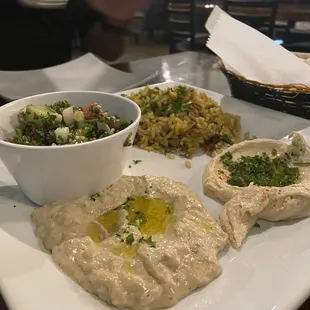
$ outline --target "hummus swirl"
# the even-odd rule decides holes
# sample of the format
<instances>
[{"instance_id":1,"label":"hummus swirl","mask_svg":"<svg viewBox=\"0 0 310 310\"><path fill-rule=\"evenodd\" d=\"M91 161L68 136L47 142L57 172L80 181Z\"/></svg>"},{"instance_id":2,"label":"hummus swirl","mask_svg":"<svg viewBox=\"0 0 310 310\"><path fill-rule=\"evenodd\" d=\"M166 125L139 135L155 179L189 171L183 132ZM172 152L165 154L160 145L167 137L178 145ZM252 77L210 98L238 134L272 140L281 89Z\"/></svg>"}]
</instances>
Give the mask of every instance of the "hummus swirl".
<instances>
[{"instance_id":1,"label":"hummus swirl","mask_svg":"<svg viewBox=\"0 0 310 310\"><path fill-rule=\"evenodd\" d=\"M228 233L231 245L235 248L239 248L245 239L249 231L255 224L258 219L262 219L270 221L293 220L310 216L310 149L303 136L298 133L292 133L290 137L292 140L290 145L277 140L267 139L258 139L241 142L230 147L222 153L214 158L206 168L203 175L203 186L205 194L211 197L219 199L224 205L219 217L222 228ZM252 183L246 187L231 186L227 181L229 179L230 173L221 161L221 157L229 151L235 161L244 156L253 156L265 153L270 156L274 156L274 151L279 156L284 156L287 154L292 157L292 162L298 163L299 171L299 180L294 184L282 187L277 187L257 186Z\"/></svg>"},{"instance_id":2,"label":"hummus swirl","mask_svg":"<svg viewBox=\"0 0 310 310\"><path fill-rule=\"evenodd\" d=\"M138 310L144 310L168 307L173 305L196 289L209 283L221 274L221 267L216 256L227 244L227 235L208 213L198 200L194 193L185 185L165 178L150 176L132 177L124 176L109 188L99 193L94 202L87 197L83 197L71 202L55 203L36 209L33 214L33 220L36 226L36 235L42 240L45 247L52 252L52 257L55 263L71 278L89 292L110 304L119 308L128 308ZM129 198L145 196L149 199L159 199L173 207L173 221L169 222L162 233L152 233L152 243L151 247L147 242L138 242L132 240L141 240L142 230L135 226L130 226L131 239L129 244L120 240L119 235L128 225L126 209L119 209ZM102 240L95 242L87 233L87 225L112 210L119 210L119 219L117 225L110 225L108 230L103 228Z\"/></svg>"}]
</instances>

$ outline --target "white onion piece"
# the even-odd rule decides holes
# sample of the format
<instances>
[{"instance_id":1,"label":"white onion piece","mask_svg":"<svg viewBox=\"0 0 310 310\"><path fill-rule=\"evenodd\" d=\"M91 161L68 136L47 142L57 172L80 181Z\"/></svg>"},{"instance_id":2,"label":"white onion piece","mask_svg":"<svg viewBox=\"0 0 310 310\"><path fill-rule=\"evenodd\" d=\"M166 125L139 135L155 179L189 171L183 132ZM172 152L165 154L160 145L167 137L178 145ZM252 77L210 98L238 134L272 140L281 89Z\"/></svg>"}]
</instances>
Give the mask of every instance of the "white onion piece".
<instances>
[{"instance_id":1,"label":"white onion piece","mask_svg":"<svg viewBox=\"0 0 310 310\"><path fill-rule=\"evenodd\" d=\"M74 116L73 107L69 107L63 110L63 119L66 125L70 126L70 125L74 123Z\"/></svg>"},{"instance_id":2,"label":"white onion piece","mask_svg":"<svg viewBox=\"0 0 310 310\"><path fill-rule=\"evenodd\" d=\"M106 123L102 122L98 122L97 124L98 128L98 130L104 130L108 132L110 134L112 133L110 128Z\"/></svg>"},{"instance_id":3,"label":"white onion piece","mask_svg":"<svg viewBox=\"0 0 310 310\"><path fill-rule=\"evenodd\" d=\"M69 128L67 127L60 127L56 129L55 130L56 141L61 144L68 142L69 134Z\"/></svg>"}]
</instances>

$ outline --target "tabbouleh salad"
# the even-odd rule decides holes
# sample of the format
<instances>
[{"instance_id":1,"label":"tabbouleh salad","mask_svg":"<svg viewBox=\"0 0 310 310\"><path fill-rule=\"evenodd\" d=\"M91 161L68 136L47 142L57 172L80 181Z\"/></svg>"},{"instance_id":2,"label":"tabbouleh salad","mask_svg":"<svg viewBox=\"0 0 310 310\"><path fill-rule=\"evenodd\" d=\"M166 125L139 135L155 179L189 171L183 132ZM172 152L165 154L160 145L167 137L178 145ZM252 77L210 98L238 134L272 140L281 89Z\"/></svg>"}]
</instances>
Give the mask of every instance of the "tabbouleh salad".
<instances>
[{"instance_id":1,"label":"tabbouleh salad","mask_svg":"<svg viewBox=\"0 0 310 310\"><path fill-rule=\"evenodd\" d=\"M40 146L50 146L59 145L78 144L103 138L119 132L129 126L129 122L122 121L116 116L110 115L98 104L94 101L84 110L80 107L71 105L66 101L60 101L48 106L42 106L28 105L19 111L18 117L19 125L16 129L16 135L10 138L6 139L6 141L17 144Z\"/></svg>"}]
</instances>

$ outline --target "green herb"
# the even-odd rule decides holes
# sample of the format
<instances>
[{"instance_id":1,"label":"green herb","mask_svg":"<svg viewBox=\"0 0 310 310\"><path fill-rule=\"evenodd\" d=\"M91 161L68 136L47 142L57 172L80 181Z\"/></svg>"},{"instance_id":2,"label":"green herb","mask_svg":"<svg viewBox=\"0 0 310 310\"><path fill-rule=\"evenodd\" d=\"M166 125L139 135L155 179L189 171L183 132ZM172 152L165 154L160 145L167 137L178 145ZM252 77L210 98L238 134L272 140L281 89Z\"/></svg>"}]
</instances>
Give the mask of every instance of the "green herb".
<instances>
[{"instance_id":1,"label":"green herb","mask_svg":"<svg viewBox=\"0 0 310 310\"><path fill-rule=\"evenodd\" d=\"M173 212L173 207L171 205L167 205L166 211L168 214L172 214Z\"/></svg>"},{"instance_id":2,"label":"green herb","mask_svg":"<svg viewBox=\"0 0 310 310\"><path fill-rule=\"evenodd\" d=\"M128 147L132 145L131 139L132 135L132 132L130 132L127 137L124 143L123 144L124 147Z\"/></svg>"},{"instance_id":3,"label":"green herb","mask_svg":"<svg viewBox=\"0 0 310 310\"><path fill-rule=\"evenodd\" d=\"M256 136L252 136L251 138L250 133L251 132L245 132L244 135L244 140L253 140L258 138Z\"/></svg>"},{"instance_id":4,"label":"green herb","mask_svg":"<svg viewBox=\"0 0 310 310\"><path fill-rule=\"evenodd\" d=\"M56 139L57 142L61 144L65 143L64 142L64 140L62 136L58 135Z\"/></svg>"},{"instance_id":5,"label":"green herb","mask_svg":"<svg viewBox=\"0 0 310 310\"><path fill-rule=\"evenodd\" d=\"M192 93L190 89L184 86L180 86L173 88L169 88L163 92L159 89L153 88L155 89L149 89L146 97L149 97L151 103L141 108L142 114L152 113L158 117L165 116L169 117L171 114L180 115L187 115L189 111L192 104L191 97L192 97ZM167 101L163 104L157 103L158 99L155 97L161 92L164 97L167 97Z\"/></svg>"},{"instance_id":6,"label":"green herb","mask_svg":"<svg viewBox=\"0 0 310 310\"><path fill-rule=\"evenodd\" d=\"M260 228L260 224L256 222L254 225L254 227Z\"/></svg>"},{"instance_id":7,"label":"green herb","mask_svg":"<svg viewBox=\"0 0 310 310\"><path fill-rule=\"evenodd\" d=\"M127 202L122 205L122 209L128 210L130 208L130 204Z\"/></svg>"},{"instance_id":8,"label":"green herb","mask_svg":"<svg viewBox=\"0 0 310 310\"><path fill-rule=\"evenodd\" d=\"M130 201L132 201L136 199L133 197L128 197L125 203L121 205L121 208L127 210L130 208Z\"/></svg>"},{"instance_id":9,"label":"green herb","mask_svg":"<svg viewBox=\"0 0 310 310\"><path fill-rule=\"evenodd\" d=\"M126 237L126 242L128 245L132 245L135 240L133 234L132 233L130 234Z\"/></svg>"},{"instance_id":10,"label":"green herb","mask_svg":"<svg viewBox=\"0 0 310 310\"><path fill-rule=\"evenodd\" d=\"M137 227L139 230L141 227L146 221L145 215L141 212L140 211L136 211L135 214L135 216L129 221L128 225L131 225Z\"/></svg>"},{"instance_id":11,"label":"green herb","mask_svg":"<svg viewBox=\"0 0 310 310\"><path fill-rule=\"evenodd\" d=\"M91 195L90 194L90 198L93 202L94 201L100 197L100 194L99 193L95 193Z\"/></svg>"},{"instance_id":12,"label":"green herb","mask_svg":"<svg viewBox=\"0 0 310 310\"><path fill-rule=\"evenodd\" d=\"M232 161L232 154L229 152L227 152L221 156L221 160L224 166L229 167L231 165Z\"/></svg>"},{"instance_id":13,"label":"green herb","mask_svg":"<svg viewBox=\"0 0 310 310\"><path fill-rule=\"evenodd\" d=\"M66 101L59 101L50 106L44 106L28 105L21 109L17 115L19 126L17 127L15 136L6 139L6 141L13 143L26 145L43 146L71 144L81 143L103 138L111 135L129 126L130 123L122 121L115 116L108 116L102 113L101 108L92 104L83 111L81 107L72 106ZM71 107L74 115L74 122L69 124L62 115L64 110ZM68 135L56 136L55 131L59 128L68 128ZM107 124L107 127L99 124ZM67 133L67 129L63 131ZM87 118L91 117L91 119L84 119Z\"/></svg>"},{"instance_id":14,"label":"green herb","mask_svg":"<svg viewBox=\"0 0 310 310\"><path fill-rule=\"evenodd\" d=\"M124 121L120 121L119 126L119 130L122 130L128 127L129 125L133 123L133 121L128 122Z\"/></svg>"},{"instance_id":15,"label":"green herb","mask_svg":"<svg viewBox=\"0 0 310 310\"><path fill-rule=\"evenodd\" d=\"M51 104L51 108L55 111L60 114L62 114L63 110L71 106L70 105L67 101L59 101L57 102L52 105Z\"/></svg>"},{"instance_id":16,"label":"green herb","mask_svg":"<svg viewBox=\"0 0 310 310\"><path fill-rule=\"evenodd\" d=\"M277 155L277 150L276 149L272 149L272 155L275 156Z\"/></svg>"},{"instance_id":17,"label":"green herb","mask_svg":"<svg viewBox=\"0 0 310 310\"><path fill-rule=\"evenodd\" d=\"M244 140L249 140L250 138L250 133L249 132L245 132L244 135Z\"/></svg>"},{"instance_id":18,"label":"green herb","mask_svg":"<svg viewBox=\"0 0 310 310\"><path fill-rule=\"evenodd\" d=\"M101 108L100 110L97 105L93 105L90 109L92 113L93 112L95 114L99 114L101 112Z\"/></svg>"},{"instance_id":19,"label":"green herb","mask_svg":"<svg viewBox=\"0 0 310 310\"><path fill-rule=\"evenodd\" d=\"M129 165L128 168L131 168L133 166Z\"/></svg>"},{"instance_id":20,"label":"green herb","mask_svg":"<svg viewBox=\"0 0 310 310\"><path fill-rule=\"evenodd\" d=\"M187 87L183 86L179 86L175 89L177 94L175 99L174 97L171 102L167 105L165 111L164 109L163 113L165 116L169 116L174 113L174 114L178 115L179 114L184 114L186 115L189 110L190 106L192 103L192 101L185 101L185 97L186 97L189 91ZM170 89L167 91L169 92L172 90Z\"/></svg>"},{"instance_id":21,"label":"green herb","mask_svg":"<svg viewBox=\"0 0 310 310\"><path fill-rule=\"evenodd\" d=\"M133 162L135 165L142 162L142 160L133 160Z\"/></svg>"},{"instance_id":22,"label":"green herb","mask_svg":"<svg viewBox=\"0 0 310 310\"><path fill-rule=\"evenodd\" d=\"M296 167L291 167L290 161L291 157L286 155L285 157L276 157L272 159L265 153L261 155L249 156L242 156L238 161L233 161L231 152L227 152L220 157L223 164L230 172L230 178L227 180L228 184L235 186L244 187L249 186L250 183L260 186L270 186L281 187L293 184L299 179L299 169Z\"/></svg>"},{"instance_id":23,"label":"green herb","mask_svg":"<svg viewBox=\"0 0 310 310\"><path fill-rule=\"evenodd\" d=\"M156 242L152 240L152 236L149 236L149 237L145 239L144 237L140 238L139 243L145 242L143 243L145 243L150 247L155 248L156 246Z\"/></svg>"},{"instance_id":24,"label":"green herb","mask_svg":"<svg viewBox=\"0 0 310 310\"><path fill-rule=\"evenodd\" d=\"M121 238L122 237L121 233L117 232L115 234L117 238Z\"/></svg>"},{"instance_id":25,"label":"green herb","mask_svg":"<svg viewBox=\"0 0 310 310\"><path fill-rule=\"evenodd\" d=\"M232 144L233 144L232 140L230 136L225 134L226 135L222 135L221 138L221 140L226 143L231 145Z\"/></svg>"}]
</instances>

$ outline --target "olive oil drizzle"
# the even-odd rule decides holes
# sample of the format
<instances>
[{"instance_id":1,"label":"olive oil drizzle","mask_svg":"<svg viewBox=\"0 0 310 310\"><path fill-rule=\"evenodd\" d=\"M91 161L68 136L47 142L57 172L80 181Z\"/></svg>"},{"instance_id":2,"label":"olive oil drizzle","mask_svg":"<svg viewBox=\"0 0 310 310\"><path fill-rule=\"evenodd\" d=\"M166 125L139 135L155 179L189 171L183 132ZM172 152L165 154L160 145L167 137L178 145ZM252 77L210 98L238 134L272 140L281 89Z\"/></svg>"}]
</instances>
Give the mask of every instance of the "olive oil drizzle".
<instances>
[{"instance_id":1,"label":"olive oil drizzle","mask_svg":"<svg viewBox=\"0 0 310 310\"><path fill-rule=\"evenodd\" d=\"M157 234L164 233L175 220L173 205L158 198L153 198L145 196L138 196L134 197L129 197L125 203L119 207L104 214L97 217L95 221L88 224L86 228L86 233L91 237L94 242L99 243L103 241L101 230L102 226L110 234L114 233L121 243L120 247L113 248L112 253L121 256L129 251L127 247L137 246L142 243L147 244L150 248L156 247L156 243L153 239L153 235ZM128 213L127 219L128 223L128 228L123 232L118 231L119 211L125 209ZM142 237L136 240L134 234L130 232L129 226L134 226L141 232Z\"/></svg>"}]
</instances>

